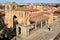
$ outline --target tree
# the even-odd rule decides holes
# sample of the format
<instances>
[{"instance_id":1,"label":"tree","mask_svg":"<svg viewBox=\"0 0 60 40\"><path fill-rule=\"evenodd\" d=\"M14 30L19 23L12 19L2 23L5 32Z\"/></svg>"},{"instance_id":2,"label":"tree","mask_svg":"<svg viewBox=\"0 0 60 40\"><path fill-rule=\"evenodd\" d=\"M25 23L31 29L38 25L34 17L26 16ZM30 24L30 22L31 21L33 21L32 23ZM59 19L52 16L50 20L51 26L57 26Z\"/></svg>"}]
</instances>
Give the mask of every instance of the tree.
<instances>
[{"instance_id":1,"label":"tree","mask_svg":"<svg viewBox=\"0 0 60 40\"><path fill-rule=\"evenodd\" d=\"M6 15L0 13L0 31L3 30L1 36L4 37L5 37L6 34L8 36L6 37L10 39L13 38L15 35L16 37L16 27L11 28L7 28L7 26L4 22L4 18L2 18ZM14 25L15 27L16 22Z\"/></svg>"},{"instance_id":2,"label":"tree","mask_svg":"<svg viewBox=\"0 0 60 40\"><path fill-rule=\"evenodd\" d=\"M4 25L5 27L3 16L4 18L4 14L1 14L0 12L0 30L4 28Z\"/></svg>"}]
</instances>

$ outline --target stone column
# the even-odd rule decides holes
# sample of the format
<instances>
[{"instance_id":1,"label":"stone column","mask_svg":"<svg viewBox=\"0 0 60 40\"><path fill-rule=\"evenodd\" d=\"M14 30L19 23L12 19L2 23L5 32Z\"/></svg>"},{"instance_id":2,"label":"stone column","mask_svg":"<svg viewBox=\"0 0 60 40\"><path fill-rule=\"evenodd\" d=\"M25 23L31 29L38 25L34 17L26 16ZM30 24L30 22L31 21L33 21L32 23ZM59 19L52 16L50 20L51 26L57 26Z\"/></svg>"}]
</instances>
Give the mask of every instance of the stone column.
<instances>
[{"instance_id":1,"label":"stone column","mask_svg":"<svg viewBox=\"0 0 60 40\"><path fill-rule=\"evenodd\" d=\"M41 29L42 27L42 20L41 22Z\"/></svg>"},{"instance_id":2,"label":"stone column","mask_svg":"<svg viewBox=\"0 0 60 40\"><path fill-rule=\"evenodd\" d=\"M48 23L48 29L50 27Z\"/></svg>"},{"instance_id":3,"label":"stone column","mask_svg":"<svg viewBox=\"0 0 60 40\"><path fill-rule=\"evenodd\" d=\"M48 22L46 21L48 20L45 20L46 26Z\"/></svg>"},{"instance_id":4,"label":"stone column","mask_svg":"<svg viewBox=\"0 0 60 40\"><path fill-rule=\"evenodd\" d=\"M19 29L17 24L16 26L16 36L20 35L19 34Z\"/></svg>"},{"instance_id":5,"label":"stone column","mask_svg":"<svg viewBox=\"0 0 60 40\"><path fill-rule=\"evenodd\" d=\"M35 23L35 31L37 28L37 23Z\"/></svg>"},{"instance_id":6,"label":"stone column","mask_svg":"<svg viewBox=\"0 0 60 40\"><path fill-rule=\"evenodd\" d=\"M25 38L29 36L29 29L26 27L21 27L21 37L24 38Z\"/></svg>"}]
</instances>

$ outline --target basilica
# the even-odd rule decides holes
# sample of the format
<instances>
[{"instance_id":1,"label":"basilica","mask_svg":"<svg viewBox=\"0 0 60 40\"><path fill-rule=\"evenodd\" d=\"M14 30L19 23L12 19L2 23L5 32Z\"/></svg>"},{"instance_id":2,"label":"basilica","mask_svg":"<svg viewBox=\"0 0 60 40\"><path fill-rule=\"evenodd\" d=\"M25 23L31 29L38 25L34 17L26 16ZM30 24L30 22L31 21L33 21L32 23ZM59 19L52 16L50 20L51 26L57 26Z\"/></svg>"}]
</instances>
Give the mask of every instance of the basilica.
<instances>
[{"instance_id":1,"label":"basilica","mask_svg":"<svg viewBox=\"0 0 60 40\"><path fill-rule=\"evenodd\" d=\"M8 2L8 3L5 3L5 10L4 11L5 11L5 18L4 18L4 21L7 26L7 28L13 28L14 27L14 22L16 22L15 26L16 25L16 36L19 36L20 35L22 38L26 38L26 37L30 36L31 33L30 33L31 31L36 31L37 29L41 29L43 26L48 25L49 26L50 24L53 24L53 13L54 13L54 11L52 11L52 6L51 5L47 5L47 6L44 5L41 5L41 4L19 5L17 3L14 2L13 3L10 3ZM48 10L45 9L46 6ZM48 7L47 7L48 6ZM50 8L49 8L50 7Z\"/></svg>"}]
</instances>

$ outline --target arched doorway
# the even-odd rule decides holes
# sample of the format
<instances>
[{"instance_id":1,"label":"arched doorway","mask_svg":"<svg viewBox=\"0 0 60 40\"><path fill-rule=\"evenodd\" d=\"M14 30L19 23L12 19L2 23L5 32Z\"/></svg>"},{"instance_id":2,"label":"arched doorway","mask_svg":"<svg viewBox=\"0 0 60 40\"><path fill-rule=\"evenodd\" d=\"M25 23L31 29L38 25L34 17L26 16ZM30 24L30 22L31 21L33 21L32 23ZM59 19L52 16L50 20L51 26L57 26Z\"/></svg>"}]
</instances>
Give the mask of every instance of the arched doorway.
<instances>
[{"instance_id":1,"label":"arched doorway","mask_svg":"<svg viewBox=\"0 0 60 40\"><path fill-rule=\"evenodd\" d=\"M21 34L21 27L19 27L19 34Z\"/></svg>"},{"instance_id":2,"label":"arched doorway","mask_svg":"<svg viewBox=\"0 0 60 40\"><path fill-rule=\"evenodd\" d=\"M17 18L14 14L13 19L13 27L17 27L16 26L18 23Z\"/></svg>"},{"instance_id":3,"label":"arched doorway","mask_svg":"<svg viewBox=\"0 0 60 40\"><path fill-rule=\"evenodd\" d=\"M19 25L18 24L17 16L15 14L13 17L13 25L14 31L16 34L19 33L17 34L21 34L21 27L15 25ZM17 33L16 33L16 29L17 31ZM16 28L16 27L17 27L18 28Z\"/></svg>"},{"instance_id":4,"label":"arched doorway","mask_svg":"<svg viewBox=\"0 0 60 40\"><path fill-rule=\"evenodd\" d=\"M14 15L13 18L13 28L14 36L16 36L16 26L18 23L17 18L18 17Z\"/></svg>"},{"instance_id":5,"label":"arched doorway","mask_svg":"<svg viewBox=\"0 0 60 40\"><path fill-rule=\"evenodd\" d=\"M21 34L21 25L19 24L17 24L16 29L16 36L22 35Z\"/></svg>"}]
</instances>

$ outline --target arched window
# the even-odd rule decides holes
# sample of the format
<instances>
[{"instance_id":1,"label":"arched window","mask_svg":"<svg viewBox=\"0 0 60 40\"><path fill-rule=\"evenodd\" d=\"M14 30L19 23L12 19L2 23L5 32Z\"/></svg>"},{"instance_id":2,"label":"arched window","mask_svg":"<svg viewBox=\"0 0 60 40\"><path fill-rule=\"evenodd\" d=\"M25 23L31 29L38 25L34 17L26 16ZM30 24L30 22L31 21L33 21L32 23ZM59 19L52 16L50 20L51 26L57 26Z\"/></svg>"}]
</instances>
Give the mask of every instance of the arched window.
<instances>
[{"instance_id":1,"label":"arched window","mask_svg":"<svg viewBox=\"0 0 60 40\"><path fill-rule=\"evenodd\" d=\"M13 18L17 18L14 14Z\"/></svg>"},{"instance_id":2,"label":"arched window","mask_svg":"<svg viewBox=\"0 0 60 40\"><path fill-rule=\"evenodd\" d=\"M9 6L7 6L7 10L9 10Z\"/></svg>"},{"instance_id":3,"label":"arched window","mask_svg":"<svg viewBox=\"0 0 60 40\"><path fill-rule=\"evenodd\" d=\"M16 7L14 5L12 9L14 10Z\"/></svg>"},{"instance_id":4,"label":"arched window","mask_svg":"<svg viewBox=\"0 0 60 40\"><path fill-rule=\"evenodd\" d=\"M18 24L17 18L14 14L13 18L13 22L17 24Z\"/></svg>"},{"instance_id":5,"label":"arched window","mask_svg":"<svg viewBox=\"0 0 60 40\"><path fill-rule=\"evenodd\" d=\"M18 24L17 18L14 14L13 19L13 25L15 28L17 23Z\"/></svg>"}]
</instances>

